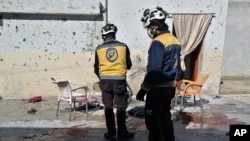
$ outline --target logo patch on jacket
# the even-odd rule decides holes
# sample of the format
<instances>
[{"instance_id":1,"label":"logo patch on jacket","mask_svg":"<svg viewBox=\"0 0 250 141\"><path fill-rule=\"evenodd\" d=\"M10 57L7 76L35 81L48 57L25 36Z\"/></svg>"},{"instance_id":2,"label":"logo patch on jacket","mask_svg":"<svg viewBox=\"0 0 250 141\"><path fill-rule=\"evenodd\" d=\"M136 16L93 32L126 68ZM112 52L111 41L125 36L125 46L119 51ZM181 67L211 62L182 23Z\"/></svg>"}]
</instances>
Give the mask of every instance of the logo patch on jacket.
<instances>
[{"instance_id":1,"label":"logo patch on jacket","mask_svg":"<svg viewBox=\"0 0 250 141\"><path fill-rule=\"evenodd\" d=\"M111 47L107 49L106 52L106 57L109 62L115 62L117 60L118 56L117 49L113 47Z\"/></svg>"}]
</instances>

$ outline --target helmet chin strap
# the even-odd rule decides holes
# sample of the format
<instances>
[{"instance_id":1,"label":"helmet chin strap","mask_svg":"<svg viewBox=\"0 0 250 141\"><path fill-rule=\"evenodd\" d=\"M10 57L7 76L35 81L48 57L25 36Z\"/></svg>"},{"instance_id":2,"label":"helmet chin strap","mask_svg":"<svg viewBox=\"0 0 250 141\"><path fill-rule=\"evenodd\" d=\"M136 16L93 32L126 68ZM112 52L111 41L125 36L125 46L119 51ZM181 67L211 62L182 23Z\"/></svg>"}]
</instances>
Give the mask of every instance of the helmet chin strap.
<instances>
[{"instance_id":1,"label":"helmet chin strap","mask_svg":"<svg viewBox=\"0 0 250 141\"><path fill-rule=\"evenodd\" d=\"M156 37L157 35L157 28L151 28L153 29L148 28L147 31L148 36L152 39ZM152 31L151 32L151 30L152 30Z\"/></svg>"},{"instance_id":2,"label":"helmet chin strap","mask_svg":"<svg viewBox=\"0 0 250 141\"><path fill-rule=\"evenodd\" d=\"M147 29L147 33L149 37L149 38L153 39L153 36L155 36L151 33L149 28Z\"/></svg>"},{"instance_id":3,"label":"helmet chin strap","mask_svg":"<svg viewBox=\"0 0 250 141\"><path fill-rule=\"evenodd\" d=\"M102 38L105 42L106 37L107 36L102 36Z\"/></svg>"}]
</instances>

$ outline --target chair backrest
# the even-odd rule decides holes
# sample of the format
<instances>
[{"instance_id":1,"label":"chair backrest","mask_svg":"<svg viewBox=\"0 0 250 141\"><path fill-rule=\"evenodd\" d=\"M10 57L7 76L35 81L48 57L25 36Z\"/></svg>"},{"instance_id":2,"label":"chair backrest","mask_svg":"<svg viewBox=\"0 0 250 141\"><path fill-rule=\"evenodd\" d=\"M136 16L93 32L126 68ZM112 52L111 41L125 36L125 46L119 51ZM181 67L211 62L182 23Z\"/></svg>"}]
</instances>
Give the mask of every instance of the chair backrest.
<instances>
[{"instance_id":1,"label":"chair backrest","mask_svg":"<svg viewBox=\"0 0 250 141\"><path fill-rule=\"evenodd\" d=\"M197 78L195 82L195 84L198 84L202 86L200 86L194 85L190 87L188 87L190 88L186 90L186 95L191 95L189 94L193 95L197 95L201 96L202 88L203 85L207 79L209 75L208 74L204 74L200 73Z\"/></svg>"},{"instance_id":2,"label":"chair backrest","mask_svg":"<svg viewBox=\"0 0 250 141\"><path fill-rule=\"evenodd\" d=\"M207 79L209 75L208 74L204 74L200 73L197 78L196 80L196 84L197 83L201 85L203 85Z\"/></svg>"},{"instance_id":3,"label":"chair backrest","mask_svg":"<svg viewBox=\"0 0 250 141\"><path fill-rule=\"evenodd\" d=\"M72 99L71 88L69 81L60 81L56 83L58 88L58 100L62 99L63 100L67 100L71 102Z\"/></svg>"}]
</instances>

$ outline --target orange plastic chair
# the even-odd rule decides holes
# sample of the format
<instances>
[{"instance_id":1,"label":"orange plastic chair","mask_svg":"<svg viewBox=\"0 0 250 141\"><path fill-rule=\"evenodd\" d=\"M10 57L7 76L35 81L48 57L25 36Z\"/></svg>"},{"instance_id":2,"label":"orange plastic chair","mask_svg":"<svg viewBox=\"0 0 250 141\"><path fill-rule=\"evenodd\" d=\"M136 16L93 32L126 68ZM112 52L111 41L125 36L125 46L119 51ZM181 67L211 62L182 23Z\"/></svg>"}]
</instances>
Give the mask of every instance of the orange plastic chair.
<instances>
[{"instance_id":1,"label":"orange plastic chair","mask_svg":"<svg viewBox=\"0 0 250 141\"><path fill-rule=\"evenodd\" d=\"M69 81L56 81L53 79L52 79L54 84L58 85L57 86L58 92L58 102L57 106L56 119L58 116L59 109L60 103L61 101L65 101L69 103L70 109L69 119L71 122L71 117L72 105L73 103L73 109L75 112L76 108L75 103L77 98L85 98L86 102L88 102L88 97L90 93L90 91L88 87L86 86L79 87L74 89L72 89L70 84ZM86 103L86 115L88 121L88 103ZM80 89L83 89L84 93L77 93L76 91Z\"/></svg>"},{"instance_id":2,"label":"orange plastic chair","mask_svg":"<svg viewBox=\"0 0 250 141\"><path fill-rule=\"evenodd\" d=\"M175 105L177 105L177 100L178 96L181 96L181 98L180 111L182 111L183 101L184 97L189 96L194 96L194 105L196 105L196 103L195 96L199 96L201 104L201 108L202 106L202 87L205 82L207 79L209 75L208 74L204 74L200 73L197 78L196 81L194 81L183 79L177 82L176 94L175 99Z\"/></svg>"}]
</instances>

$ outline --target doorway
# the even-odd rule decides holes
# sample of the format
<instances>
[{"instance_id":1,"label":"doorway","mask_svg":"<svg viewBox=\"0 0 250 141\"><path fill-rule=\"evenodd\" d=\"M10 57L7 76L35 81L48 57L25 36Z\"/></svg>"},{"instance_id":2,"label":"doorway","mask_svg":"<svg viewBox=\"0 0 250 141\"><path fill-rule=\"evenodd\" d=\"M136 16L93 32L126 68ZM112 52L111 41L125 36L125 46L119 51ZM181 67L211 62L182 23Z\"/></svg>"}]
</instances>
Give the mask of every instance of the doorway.
<instances>
[{"instance_id":1,"label":"doorway","mask_svg":"<svg viewBox=\"0 0 250 141\"><path fill-rule=\"evenodd\" d=\"M203 45L203 41L213 16L213 14L200 14L191 13L187 14L173 14L173 32L174 34L180 42L181 44L181 66L182 70L180 79L196 80L197 75L199 74L201 50Z\"/></svg>"},{"instance_id":2,"label":"doorway","mask_svg":"<svg viewBox=\"0 0 250 141\"><path fill-rule=\"evenodd\" d=\"M180 79L194 80L192 81L196 80L197 76L199 72L200 62L200 58L202 45L202 41L195 49L195 50L186 56L184 61L186 66L186 71L182 71L181 73L181 77Z\"/></svg>"}]
</instances>

